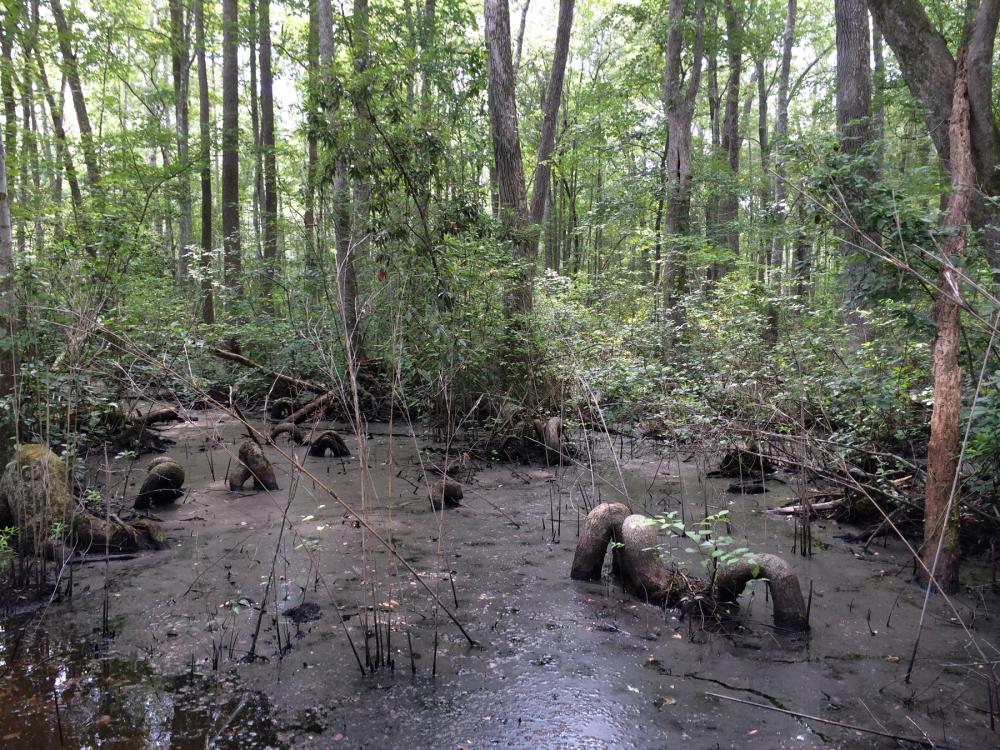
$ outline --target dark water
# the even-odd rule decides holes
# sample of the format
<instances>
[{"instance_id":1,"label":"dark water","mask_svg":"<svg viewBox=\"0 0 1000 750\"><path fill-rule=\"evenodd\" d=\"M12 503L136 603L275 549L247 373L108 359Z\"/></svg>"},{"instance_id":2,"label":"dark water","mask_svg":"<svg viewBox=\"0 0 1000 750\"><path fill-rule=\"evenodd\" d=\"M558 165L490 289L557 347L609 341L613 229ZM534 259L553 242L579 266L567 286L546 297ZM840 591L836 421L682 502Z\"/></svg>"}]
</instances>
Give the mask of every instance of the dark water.
<instances>
[{"instance_id":1,"label":"dark water","mask_svg":"<svg viewBox=\"0 0 1000 750\"><path fill-rule=\"evenodd\" d=\"M303 459L315 478L292 476L275 454L282 490L271 495L231 493L221 483L238 430L207 413L198 424L173 429L192 493L179 508L161 513L172 549L133 561L77 569L74 600L2 626L0 649L0 747L59 747L84 747L232 747L847 748L894 747L892 741L709 696L711 692L912 737L926 736L954 747L996 747L1000 736L989 729L989 700L980 650L996 661L998 599L982 572L970 567L965 578L971 587L955 601L969 634L941 602L932 602L912 682L903 682L923 593L910 581L906 550L892 544L864 552L835 538L837 523L818 526L813 558L791 556L793 525L763 512L788 497L792 486L774 483L766 496L727 496L728 480L706 480L696 462L683 463L654 450L595 444L596 469L481 465L466 486L464 508L433 514L425 497L421 462L441 458L405 436L388 437L386 425L375 426L367 443L371 480L363 481L358 459ZM638 602L609 581L582 585L567 578L580 518L596 501L626 499L640 512L676 511L689 521L725 508L731 512L734 543L787 556L813 595L811 636L785 634L773 627L763 587L744 597L739 624L723 633ZM400 555L391 557L317 482L365 513L368 522ZM669 555L696 576L704 572L682 543L667 543ZM401 562L409 564L475 641L472 646ZM114 638L101 638L99 625L106 591Z\"/></svg>"}]
</instances>

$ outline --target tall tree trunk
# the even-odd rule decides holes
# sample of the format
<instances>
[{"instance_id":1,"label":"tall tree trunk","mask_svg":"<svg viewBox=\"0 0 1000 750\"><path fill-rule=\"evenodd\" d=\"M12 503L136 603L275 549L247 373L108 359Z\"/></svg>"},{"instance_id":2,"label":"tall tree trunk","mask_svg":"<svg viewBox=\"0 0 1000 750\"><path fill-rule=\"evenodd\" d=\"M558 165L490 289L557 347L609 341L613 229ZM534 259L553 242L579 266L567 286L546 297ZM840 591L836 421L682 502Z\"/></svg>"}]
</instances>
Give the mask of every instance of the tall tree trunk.
<instances>
[{"instance_id":1,"label":"tall tree trunk","mask_svg":"<svg viewBox=\"0 0 1000 750\"><path fill-rule=\"evenodd\" d=\"M775 179L773 208L774 212L774 231L771 248L772 284L779 289L781 284L781 270L784 256L784 232L787 213L785 184L787 177L785 155L788 139L788 106L791 59L794 42L797 7L796 0L788 0L782 46L782 56L779 70L775 134L773 146Z\"/></svg>"},{"instance_id":2,"label":"tall tree trunk","mask_svg":"<svg viewBox=\"0 0 1000 750\"><path fill-rule=\"evenodd\" d=\"M15 306L13 281L14 269L13 241L4 144L0 139L0 339L7 339L9 346L0 347L0 398L10 398L14 397L16 365L15 358L14 337L16 333L17 315ZM0 460L6 461L10 435L6 428L0 427Z\"/></svg>"},{"instance_id":3,"label":"tall tree trunk","mask_svg":"<svg viewBox=\"0 0 1000 750\"><path fill-rule=\"evenodd\" d=\"M513 76L516 83L519 73L521 63L524 37L526 26L526 20L529 10L530 4L530 0L524 0L522 8L517 39L515 56L513 62Z\"/></svg>"},{"instance_id":4,"label":"tall tree trunk","mask_svg":"<svg viewBox=\"0 0 1000 750\"><path fill-rule=\"evenodd\" d=\"M962 305L962 273L952 259L964 257L972 193L975 189L975 172L971 152L970 113L965 52L964 47L959 53L956 69L952 111L949 126L949 142L952 191L944 223L955 232L943 243L935 302L937 334L933 350L934 399L931 420L925 500L924 540L920 553L925 569L921 570L922 580L929 582L928 570L932 572L944 593L955 593L959 587L958 535L959 531L958 473L959 469L959 423L963 371L959 364L961 340L960 313Z\"/></svg>"},{"instance_id":5,"label":"tall tree trunk","mask_svg":"<svg viewBox=\"0 0 1000 750\"><path fill-rule=\"evenodd\" d=\"M305 254L306 288L311 299L317 299L319 266L317 235L316 200L316 187L318 163L318 143L314 113L317 109L319 79L319 58L317 0L309 0L309 30L308 51L309 119L307 126L307 163L305 187L304 226L306 243Z\"/></svg>"},{"instance_id":6,"label":"tall tree trunk","mask_svg":"<svg viewBox=\"0 0 1000 750\"><path fill-rule=\"evenodd\" d=\"M211 122L204 22L204 0L195 0L195 22L197 69L199 92L199 159L201 190L201 243L200 262L201 284L201 317L203 322L210 325L215 323L213 283L212 242L212 229L213 217L212 194Z\"/></svg>"},{"instance_id":7,"label":"tall tree trunk","mask_svg":"<svg viewBox=\"0 0 1000 750\"><path fill-rule=\"evenodd\" d=\"M236 298L242 298L239 178L239 96L238 63L239 27L237 0L223 0L223 68L222 77L223 99L221 194L224 267L224 282L228 292Z\"/></svg>"},{"instance_id":8,"label":"tall tree trunk","mask_svg":"<svg viewBox=\"0 0 1000 750\"><path fill-rule=\"evenodd\" d=\"M875 140L875 169L877 176L881 175L884 157L885 102L886 78L882 34L876 18L872 15L871 20L873 68L872 136Z\"/></svg>"},{"instance_id":9,"label":"tall tree trunk","mask_svg":"<svg viewBox=\"0 0 1000 750\"><path fill-rule=\"evenodd\" d=\"M696 25L691 57L692 61L685 86L681 81L681 66L683 47L683 22L686 0L671 0L668 15L668 28L663 96L668 129L667 176L667 208L665 231L667 238L663 268L663 297L665 320L664 341L664 356L668 353L668 345L673 337L673 326L681 319L681 311L677 301L677 293L684 287L685 260L680 257L680 248L690 227L692 164L692 123L694 108L700 82L704 35L704 0L697 0L695 9Z\"/></svg>"},{"instance_id":10,"label":"tall tree trunk","mask_svg":"<svg viewBox=\"0 0 1000 750\"><path fill-rule=\"evenodd\" d=\"M259 9L260 98L261 112L261 140L263 155L263 248L265 304L270 305L269 299L272 293L277 272L278 219L277 172L275 145L275 136L270 21L270 0L260 0Z\"/></svg>"},{"instance_id":11,"label":"tall tree trunk","mask_svg":"<svg viewBox=\"0 0 1000 750\"><path fill-rule=\"evenodd\" d=\"M188 258L193 242L192 198L189 165L189 34L184 12L184 0L169 0L171 24L171 62L174 93L174 111L176 123L178 168L178 251L177 280L180 285L186 283L188 271Z\"/></svg>"},{"instance_id":12,"label":"tall tree trunk","mask_svg":"<svg viewBox=\"0 0 1000 750\"><path fill-rule=\"evenodd\" d=\"M60 0L51 0L50 5L58 33L58 39L63 61L63 68L68 81L77 118L87 175L88 184L93 188L97 185L100 176L97 155L76 56L72 44L72 31L64 15Z\"/></svg>"},{"instance_id":13,"label":"tall tree trunk","mask_svg":"<svg viewBox=\"0 0 1000 750\"><path fill-rule=\"evenodd\" d=\"M259 33L257 22L258 14L255 0L249 0L248 7L249 25L248 44L250 117L254 159L252 175L251 212L255 256L263 270L264 265L263 260L261 213L264 199L263 172L259 98L258 69L258 58L256 38Z\"/></svg>"},{"instance_id":14,"label":"tall tree trunk","mask_svg":"<svg viewBox=\"0 0 1000 750\"><path fill-rule=\"evenodd\" d=\"M17 120L16 100L13 83L14 64L13 59L13 42L16 32L17 13L8 13L0 24L0 96L3 100L4 120L3 138L6 155L6 168L9 174L13 174L16 168ZM11 204L17 199L13 189L13 178L8 186L11 191L8 197L8 212Z\"/></svg>"},{"instance_id":15,"label":"tall tree trunk","mask_svg":"<svg viewBox=\"0 0 1000 750\"><path fill-rule=\"evenodd\" d=\"M845 154L863 156L871 143L871 84L869 26L866 0L835 0L837 63L836 77L837 81L836 101L838 133L841 151ZM853 311L864 290L864 284L875 266L869 251L870 247L860 232L844 229L845 276L847 319L863 332L862 319ZM863 177L874 178L870 170L866 168L859 171Z\"/></svg>"},{"instance_id":16,"label":"tall tree trunk","mask_svg":"<svg viewBox=\"0 0 1000 750\"><path fill-rule=\"evenodd\" d=\"M503 238L512 243L514 261L517 266L517 279L509 293L505 306L508 313L530 313L533 306L533 274L537 244L528 234L526 224L528 215L522 156L519 135L514 76L511 57L510 16L507 0L485 0L484 7L486 40L488 56L488 106L498 188L500 218Z\"/></svg>"},{"instance_id":17,"label":"tall tree trunk","mask_svg":"<svg viewBox=\"0 0 1000 750\"><path fill-rule=\"evenodd\" d=\"M553 62L543 107L538 152L538 159L534 174L534 185L531 198L529 221L533 226L541 223L545 211L551 167L550 161L554 150L556 129L571 34L574 10L574 0L560 0L559 13Z\"/></svg>"},{"instance_id":18,"label":"tall tree trunk","mask_svg":"<svg viewBox=\"0 0 1000 750\"><path fill-rule=\"evenodd\" d=\"M42 88L43 94L47 102L50 115L53 125L53 132L56 139L57 152L62 155L61 166L65 171L71 194L71 201L75 217L79 221L82 204L82 194L79 183L71 152L68 145L63 119L62 91L58 101L50 88L40 49L36 46L34 51L39 83Z\"/></svg>"},{"instance_id":19,"label":"tall tree trunk","mask_svg":"<svg viewBox=\"0 0 1000 750\"><path fill-rule=\"evenodd\" d=\"M741 147L739 98L742 72L742 50L743 42L742 21L732 0L726 0L723 9L726 30L728 73L721 137L723 149L726 153L729 170L727 178L730 182L721 198L719 208L719 219L726 231L726 242L733 257L738 257L740 252L739 203L739 192L736 182L738 178ZM716 264L712 277L719 278L724 271L726 264Z\"/></svg>"}]
</instances>

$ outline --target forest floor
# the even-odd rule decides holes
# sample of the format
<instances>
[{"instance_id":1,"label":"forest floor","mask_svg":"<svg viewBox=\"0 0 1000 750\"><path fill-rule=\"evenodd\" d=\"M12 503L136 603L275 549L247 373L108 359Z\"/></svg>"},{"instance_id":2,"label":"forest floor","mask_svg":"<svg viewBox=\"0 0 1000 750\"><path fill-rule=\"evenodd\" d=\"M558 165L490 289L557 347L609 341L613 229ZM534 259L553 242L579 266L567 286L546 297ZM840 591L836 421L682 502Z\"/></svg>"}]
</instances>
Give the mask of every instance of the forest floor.
<instances>
[{"instance_id":1,"label":"forest floor","mask_svg":"<svg viewBox=\"0 0 1000 750\"><path fill-rule=\"evenodd\" d=\"M767 495L727 495L728 479L706 479L700 459L684 460L654 443L632 443L593 436L593 464L557 468L483 463L465 484L464 507L435 513L427 502L422 465L441 459L430 436L407 437L401 426L369 425L369 482L363 481L356 440L345 432L352 459L304 458L305 466L359 510L363 485L370 522L426 581L479 645L472 646L401 566L305 475L294 482L287 463L269 448L282 490L258 494L230 492L223 481L242 426L219 413L201 412L198 420L165 431L179 443L169 452L186 467L189 494L172 510L158 510L171 548L132 560L75 567L73 599L0 623L0 747L438 747L442 748L533 747L855 748L894 747L893 741L706 695L720 694L959 748L993 746L987 689L966 634L943 602L932 598L911 685L903 682L923 601L904 546L891 540L867 551L834 536L850 529L830 520L815 523L812 557L792 555L794 521L764 512L793 496L793 483L770 482ZM589 584L568 579L580 517L601 501L624 501L647 515L676 509L689 522L728 507L736 540L754 551L780 553L794 565L806 592L812 584L811 635L788 635L774 629L763 583L741 599L740 626L721 632L627 596L614 581ZM960 614L987 643L1000 642L1000 601L987 571L971 563L962 570L966 591L955 599ZM390 654L394 663L362 676L339 616L365 660L364 622L376 614L385 644L368 638L369 656ZM139 482L146 457L130 470L121 461L110 474L110 486ZM245 662L274 560L274 576L252 663ZM684 539L669 542L674 559L703 574ZM318 605L297 611L316 618L296 624L286 613L305 602ZM283 511L291 496L287 527L278 542ZM106 590L110 632L101 633ZM367 578L362 547L378 576Z\"/></svg>"}]
</instances>

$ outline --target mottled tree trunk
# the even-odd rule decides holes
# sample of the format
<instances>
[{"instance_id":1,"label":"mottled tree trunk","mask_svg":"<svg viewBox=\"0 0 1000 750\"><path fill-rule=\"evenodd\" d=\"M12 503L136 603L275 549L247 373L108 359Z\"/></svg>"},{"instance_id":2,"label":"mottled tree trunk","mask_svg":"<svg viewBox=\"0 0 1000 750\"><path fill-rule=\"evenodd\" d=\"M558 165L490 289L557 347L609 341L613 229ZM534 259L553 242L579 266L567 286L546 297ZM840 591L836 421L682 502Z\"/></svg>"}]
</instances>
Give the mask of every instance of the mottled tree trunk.
<instances>
[{"instance_id":1,"label":"mottled tree trunk","mask_svg":"<svg viewBox=\"0 0 1000 750\"><path fill-rule=\"evenodd\" d=\"M317 106L318 97L319 73L318 27L317 0L309 0L309 32L308 49L309 121L307 125L307 163L305 179L304 229L306 242L305 253L306 286L311 299L317 299L319 266L317 235L316 188L318 161L318 142L315 123L312 119Z\"/></svg>"},{"instance_id":2,"label":"mottled tree trunk","mask_svg":"<svg viewBox=\"0 0 1000 750\"><path fill-rule=\"evenodd\" d=\"M724 2L724 14L727 42L726 47L729 72L727 82L724 112L721 135L722 147L726 153L729 170L727 177L730 182L723 193L719 205L719 219L726 229L726 244L734 257L738 257L740 250L739 221L739 193L737 183L739 173L741 148L739 96L742 71L742 21L732 0ZM719 278L725 269L725 265L719 265L714 269L713 278Z\"/></svg>"},{"instance_id":3,"label":"mottled tree trunk","mask_svg":"<svg viewBox=\"0 0 1000 750\"><path fill-rule=\"evenodd\" d=\"M263 249L265 305L270 306L270 299L278 269L278 216L277 171L275 148L275 134L270 22L270 0L261 0L258 10L259 34L261 129L261 139L263 167Z\"/></svg>"},{"instance_id":4,"label":"mottled tree trunk","mask_svg":"<svg viewBox=\"0 0 1000 750\"><path fill-rule=\"evenodd\" d=\"M189 33L184 14L183 0L170 0L171 60L177 142L177 154L179 165L177 190L178 200L178 249L177 282L186 283L188 255L193 242L192 194L189 173Z\"/></svg>"},{"instance_id":5,"label":"mottled tree trunk","mask_svg":"<svg viewBox=\"0 0 1000 750\"><path fill-rule=\"evenodd\" d=\"M770 263L772 270L772 283L778 289L781 284L781 269L784 257L784 230L787 213L785 184L787 177L785 157L788 135L788 112L789 82L797 6L796 0L788 0L783 37L781 62L779 70L775 132L773 145L775 178L773 210L774 220L774 234L772 239Z\"/></svg>"},{"instance_id":6,"label":"mottled tree trunk","mask_svg":"<svg viewBox=\"0 0 1000 750\"><path fill-rule=\"evenodd\" d=\"M14 272L14 249L4 143L0 140L0 340L4 339L13 342L17 319L14 302L13 276ZM13 346L0 347L0 399L12 396L14 389L15 362ZM0 457L6 456L7 441L6 438L0 442Z\"/></svg>"},{"instance_id":7,"label":"mottled tree trunk","mask_svg":"<svg viewBox=\"0 0 1000 750\"><path fill-rule=\"evenodd\" d=\"M208 77L205 47L206 43L204 27L204 0L195 0L195 22L197 69L199 92L199 166L201 189L201 235L200 262L201 284L201 320L207 324L215 324L213 281L212 246L212 224L213 220L212 199L211 150L211 128Z\"/></svg>"},{"instance_id":8,"label":"mottled tree trunk","mask_svg":"<svg viewBox=\"0 0 1000 750\"><path fill-rule=\"evenodd\" d=\"M222 78L223 100L221 189L224 271L224 282L228 292L236 298L242 297L239 177L239 90L238 67L239 26L237 0L223 0L223 67Z\"/></svg>"},{"instance_id":9,"label":"mottled tree trunk","mask_svg":"<svg viewBox=\"0 0 1000 750\"><path fill-rule=\"evenodd\" d=\"M970 114L964 49L960 51L955 77L954 100L949 127L952 189L944 224L954 232L942 245L935 305L937 334L933 350L934 401L931 419L925 499L924 541L920 553L923 564L922 579L928 583L930 570L945 593L955 593L959 586L959 560L958 553L959 513L957 473L959 469L959 423L963 371L959 364L961 340L960 315L962 305L962 271L952 260L964 256L972 193L975 188L975 171L971 154Z\"/></svg>"},{"instance_id":10,"label":"mottled tree trunk","mask_svg":"<svg viewBox=\"0 0 1000 750\"><path fill-rule=\"evenodd\" d=\"M871 82L869 25L866 0L835 0L836 43L837 47L836 94L837 126L841 152L862 157L871 144ZM874 268L874 259L870 252L871 248L860 232L845 228L842 231L845 262L845 307L848 311L848 320L863 332L862 320L854 311L864 291L865 283ZM855 210L861 196L849 197L848 209ZM862 177L874 178L874 174L866 167L859 172Z\"/></svg>"},{"instance_id":11,"label":"mottled tree trunk","mask_svg":"<svg viewBox=\"0 0 1000 750\"><path fill-rule=\"evenodd\" d=\"M683 285L684 264L679 257L678 242L688 233L690 226L692 163L692 123L695 102L700 82L704 35L704 0L697 0L695 12L696 20L695 37L692 49L692 61L685 87L681 82L681 62L683 47L683 20L685 8L685 0L671 0L669 9L665 72L663 86L663 97L668 129L666 170L667 180L667 207L665 225L666 242L663 266L663 298L666 327L664 333L664 355L671 339L673 325L678 322L680 312L675 294Z\"/></svg>"}]
</instances>

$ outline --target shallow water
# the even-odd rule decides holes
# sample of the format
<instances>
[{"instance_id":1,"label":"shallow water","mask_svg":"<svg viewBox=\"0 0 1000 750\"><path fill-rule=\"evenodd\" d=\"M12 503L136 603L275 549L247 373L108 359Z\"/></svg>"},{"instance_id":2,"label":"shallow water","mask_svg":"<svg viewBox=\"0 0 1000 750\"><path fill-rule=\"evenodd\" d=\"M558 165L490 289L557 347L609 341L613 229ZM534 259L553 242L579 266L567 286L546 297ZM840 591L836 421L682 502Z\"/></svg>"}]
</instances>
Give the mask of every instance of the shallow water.
<instances>
[{"instance_id":1,"label":"shallow water","mask_svg":"<svg viewBox=\"0 0 1000 750\"><path fill-rule=\"evenodd\" d=\"M496 747L757 748L894 747L891 741L708 696L717 693L839 721L960 747L996 747L1000 735L990 732L987 691L977 648L996 661L998 599L983 572L969 565L963 579L974 586L955 600L963 620L973 625L972 641L941 602L932 600L911 685L903 682L922 601L902 545L873 546L868 554L836 538L838 523L816 524L813 557L792 556L793 522L763 513L791 496L795 484L770 483L768 495L726 495L730 480L705 479L700 466L661 454L658 447L594 440L595 469L482 465L465 487L464 507L435 514L426 499L421 462L440 461L437 444L372 424L366 446L372 481L364 483L359 459L303 458L305 467L368 520L452 612L476 643L473 647L399 561L391 556L310 477L289 475L289 464L272 451L282 490L273 494L231 493L222 482L241 429L235 422L204 412L198 422L169 429L179 443L171 453L186 466L190 495L174 510L160 512L172 549L129 561L76 568L73 598L0 627L0 747ZM728 507L738 544L787 556L813 594L809 638L773 629L763 587L743 597L740 625L734 632L708 632L694 622L636 601L611 581L588 584L568 580L579 519L597 501L627 499L639 512L677 511L687 522ZM123 464L101 478L114 488L138 483L147 457L130 470ZM282 614L305 601L319 605L319 618L297 624ZM675 560L702 574L698 559L685 553L686 542L668 542ZM113 638L101 636L105 589ZM258 617L272 567L274 575L263 618ZM260 620L254 662L245 661ZM366 660L391 662L361 674ZM344 434L356 455L358 440Z\"/></svg>"}]
</instances>

